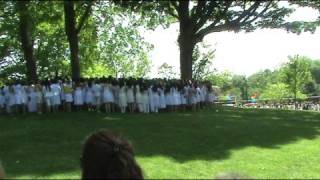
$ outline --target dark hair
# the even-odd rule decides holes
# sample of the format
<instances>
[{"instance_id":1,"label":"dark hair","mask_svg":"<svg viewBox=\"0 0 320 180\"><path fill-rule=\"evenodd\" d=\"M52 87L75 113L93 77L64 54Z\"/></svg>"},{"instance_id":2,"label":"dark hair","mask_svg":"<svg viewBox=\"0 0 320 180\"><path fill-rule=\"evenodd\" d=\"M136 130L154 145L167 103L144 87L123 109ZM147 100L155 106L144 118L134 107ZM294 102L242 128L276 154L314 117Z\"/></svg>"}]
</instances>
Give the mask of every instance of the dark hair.
<instances>
[{"instance_id":1,"label":"dark hair","mask_svg":"<svg viewBox=\"0 0 320 180\"><path fill-rule=\"evenodd\" d=\"M82 179L143 179L142 171L141 169L135 160L132 146L129 142L120 136L116 134L106 130L101 130L89 136L84 145L83 152L81 160L82 172Z\"/></svg>"}]
</instances>

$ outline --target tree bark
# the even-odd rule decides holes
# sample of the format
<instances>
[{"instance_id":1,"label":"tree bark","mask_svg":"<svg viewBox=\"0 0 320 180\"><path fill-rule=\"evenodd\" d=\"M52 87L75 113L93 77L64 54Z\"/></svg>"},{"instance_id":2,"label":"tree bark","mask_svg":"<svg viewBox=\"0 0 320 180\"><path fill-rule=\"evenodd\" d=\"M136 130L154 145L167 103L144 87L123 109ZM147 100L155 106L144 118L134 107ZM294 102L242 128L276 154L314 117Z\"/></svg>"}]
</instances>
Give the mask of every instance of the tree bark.
<instances>
[{"instance_id":1,"label":"tree bark","mask_svg":"<svg viewBox=\"0 0 320 180\"><path fill-rule=\"evenodd\" d=\"M66 1L68 0L64 1L64 5L65 23L65 28L70 49L71 59L71 63L72 79L77 80L80 78L80 64L78 54L79 50L78 41L78 34L77 32L75 19L74 2L72 1Z\"/></svg>"},{"instance_id":2,"label":"tree bark","mask_svg":"<svg viewBox=\"0 0 320 180\"><path fill-rule=\"evenodd\" d=\"M196 43L195 40L194 36L195 37L191 27L190 28L190 23L186 22L180 21L180 32L178 40L180 51L180 65L181 79L190 80L192 79L193 75L192 69L193 59L193 51L195 47Z\"/></svg>"},{"instance_id":3,"label":"tree bark","mask_svg":"<svg viewBox=\"0 0 320 180\"><path fill-rule=\"evenodd\" d=\"M29 82L36 82L38 78L37 76L37 72L36 63L34 59L33 52L33 41L31 37L31 31L30 33L31 26L31 22L30 17L27 6L28 1L19 1L17 2L20 21L19 28L21 43L22 48L24 55L26 63L27 74L27 78Z\"/></svg>"}]
</instances>

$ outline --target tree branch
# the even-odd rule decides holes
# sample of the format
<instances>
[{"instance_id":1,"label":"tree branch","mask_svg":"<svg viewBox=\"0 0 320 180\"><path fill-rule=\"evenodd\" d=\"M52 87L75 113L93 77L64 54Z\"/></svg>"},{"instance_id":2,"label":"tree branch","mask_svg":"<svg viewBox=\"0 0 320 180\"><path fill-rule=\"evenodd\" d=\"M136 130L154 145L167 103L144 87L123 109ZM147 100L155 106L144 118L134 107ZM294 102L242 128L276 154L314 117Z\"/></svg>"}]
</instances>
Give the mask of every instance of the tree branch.
<instances>
[{"instance_id":1,"label":"tree branch","mask_svg":"<svg viewBox=\"0 0 320 180\"><path fill-rule=\"evenodd\" d=\"M191 20L194 25L201 17L201 12L203 12L207 1L200 1L202 0L198 1L197 6L192 9Z\"/></svg>"},{"instance_id":2,"label":"tree branch","mask_svg":"<svg viewBox=\"0 0 320 180\"><path fill-rule=\"evenodd\" d=\"M93 1L89 1L84 14L81 16L78 26L76 29L76 33L79 34L79 33L83 27L85 22L88 18L90 14L92 9Z\"/></svg>"},{"instance_id":3,"label":"tree branch","mask_svg":"<svg viewBox=\"0 0 320 180\"><path fill-rule=\"evenodd\" d=\"M170 1L167 5L168 11L167 11L169 15L170 15L178 19L179 17L177 13L176 14L177 10L176 8L175 10L175 7L172 3L174 2Z\"/></svg>"},{"instance_id":4,"label":"tree branch","mask_svg":"<svg viewBox=\"0 0 320 180\"><path fill-rule=\"evenodd\" d=\"M249 24L253 22L258 18L262 16L269 8L272 4L272 1L270 1L263 10L252 19L250 21L246 21L251 17L249 16L240 22L241 24L246 23L244 24Z\"/></svg>"},{"instance_id":5,"label":"tree branch","mask_svg":"<svg viewBox=\"0 0 320 180\"><path fill-rule=\"evenodd\" d=\"M189 21L189 2L191 1L187 0L179 0L179 3L177 11L178 11L178 14L180 21L185 22Z\"/></svg>"},{"instance_id":6,"label":"tree branch","mask_svg":"<svg viewBox=\"0 0 320 180\"><path fill-rule=\"evenodd\" d=\"M216 26L216 22L217 23L220 21L224 14L222 14L222 16L214 22L205 28L199 31L196 35L196 36L198 40L202 40L205 35L215 32L218 32L228 30L236 30L240 28L240 26L248 23L252 22L262 15L270 7L271 3L270 1L268 5L267 5L265 9L262 10L256 17L251 20L247 22L241 20L248 20L258 8L261 2L262 1L257 1L246 10L242 11L242 13L235 19L231 21L227 21L223 24ZM226 8L225 11L227 10Z\"/></svg>"}]
</instances>

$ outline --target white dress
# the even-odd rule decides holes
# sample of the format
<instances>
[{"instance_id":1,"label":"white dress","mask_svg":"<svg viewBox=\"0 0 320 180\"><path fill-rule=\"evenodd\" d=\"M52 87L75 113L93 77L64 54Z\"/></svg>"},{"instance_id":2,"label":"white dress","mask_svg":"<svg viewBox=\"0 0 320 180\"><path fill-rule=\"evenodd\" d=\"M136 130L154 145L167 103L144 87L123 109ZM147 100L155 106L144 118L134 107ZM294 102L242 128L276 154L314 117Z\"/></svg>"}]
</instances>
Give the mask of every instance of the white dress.
<instances>
[{"instance_id":1,"label":"white dress","mask_svg":"<svg viewBox=\"0 0 320 180\"><path fill-rule=\"evenodd\" d=\"M165 97L166 105L169 106L173 105L172 98L173 100L171 92L167 92L166 94L165 92Z\"/></svg>"},{"instance_id":2,"label":"white dress","mask_svg":"<svg viewBox=\"0 0 320 180\"><path fill-rule=\"evenodd\" d=\"M110 84L106 84L103 89L103 102L106 103L114 103L114 96L112 91L111 88Z\"/></svg>"},{"instance_id":3,"label":"white dress","mask_svg":"<svg viewBox=\"0 0 320 180\"><path fill-rule=\"evenodd\" d=\"M130 103L134 103L134 96L133 87L128 87L127 90L127 102Z\"/></svg>"},{"instance_id":4,"label":"white dress","mask_svg":"<svg viewBox=\"0 0 320 180\"><path fill-rule=\"evenodd\" d=\"M9 92L8 95L8 100L9 98L8 105L10 107L16 105L16 97L14 92Z\"/></svg>"},{"instance_id":5,"label":"white dress","mask_svg":"<svg viewBox=\"0 0 320 180\"><path fill-rule=\"evenodd\" d=\"M154 104L152 94L153 96L152 87L152 86L148 88L148 92L149 102L149 107L151 112L154 112Z\"/></svg>"},{"instance_id":6,"label":"white dress","mask_svg":"<svg viewBox=\"0 0 320 180\"><path fill-rule=\"evenodd\" d=\"M45 102L48 107L52 106L53 99L53 95L52 91L51 91L47 88L43 88L43 91Z\"/></svg>"},{"instance_id":7,"label":"white dress","mask_svg":"<svg viewBox=\"0 0 320 180\"><path fill-rule=\"evenodd\" d=\"M76 88L74 92L74 105L79 106L79 105L83 105L84 103L83 95L83 91L81 87L76 87Z\"/></svg>"},{"instance_id":8,"label":"white dress","mask_svg":"<svg viewBox=\"0 0 320 180\"><path fill-rule=\"evenodd\" d=\"M85 94L85 103L88 104L93 104L93 94L92 87L86 87Z\"/></svg>"},{"instance_id":9,"label":"white dress","mask_svg":"<svg viewBox=\"0 0 320 180\"><path fill-rule=\"evenodd\" d=\"M118 105L119 105L119 97L120 89L119 85L115 85L117 86L112 86L112 90L114 97L114 103Z\"/></svg>"},{"instance_id":10,"label":"white dress","mask_svg":"<svg viewBox=\"0 0 320 180\"><path fill-rule=\"evenodd\" d=\"M124 86L120 88L119 95L119 106L122 107L126 107L127 105L127 100L126 87Z\"/></svg>"},{"instance_id":11,"label":"white dress","mask_svg":"<svg viewBox=\"0 0 320 180\"><path fill-rule=\"evenodd\" d=\"M31 112L36 112L37 110L37 92L32 88L31 88L29 93L28 95L29 99L28 104L28 111Z\"/></svg>"},{"instance_id":12,"label":"white dress","mask_svg":"<svg viewBox=\"0 0 320 180\"><path fill-rule=\"evenodd\" d=\"M140 86L138 85L136 85L136 103L138 104L142 104L143 102L142 95L140 91Z\"/></svg>"},{"instance_id":13,"label":"white dress","mask_svg":"<svg viewBox=\"0 0 320 180\"><path fill-rule=\"evenodd\" d=\"M162 109L166 108L166 99L164 94L164 90L163 89L159 89L160 97L159 101L160 105L161 110Z\"/></svg>"},{"instance_id":14,"label":"white dress","mask_svg":"<svg viewBox=\"0 0 320 180\"><path fill-rule=\"evenodd\" d=\"M158 91L154 92L153 90L152 94L153 108L152 107L153 111L151 112L158 112L158 110L160 107L160 101L159 88Z\"/></svg>"},{"instance_id":15,"label":"white dress","mask_svg":"<svg viewBox=\"0 0 320 180\"><path fill-rule=\"evenodd\" d=\"M36 94L36 103L38 104L42 104L43 102L43 95L41 91L37 91L35 92Z\"/></svg>"},{"instance_id":16,"label":"white dress","mask_svg":"<svg viewBox=\"0 0 320 180\"><path fill-rule=\"evenodd\" d=\"M51 90L53 94L52 101L53 99L52 105L60 105L61 103L61 89L60 85L55 83L56 84L52 84L51 86Z\"/></svg>"},{"instance_id":17,"label":"white dress","mask_svg":"<svg viewBox=\"0 0 320 180\"><path fill-rule=\"evenodd\" d=\"M24 98L22 93L22 89L23 87L19 84L15 86L14 85L15 99L16 97L15 104L19 105L23 104L24 99L22 98Z\"/></svg>"},{"instance_id":18,"label":"white dress","mask_svg":"<svg viewBox=\"0 0 320 180\"><path fill-rule=\"evenodd\" d=\"M97 105L101 104L101 98L102 86L99 84L97 83L93 85L92 89L94 97L93 104L95 105Z\"/></svg>"},{"instance_id":19,"label":"white dress","mask_svg":"<svg viewBox=\"0 0 320 180\"><path fill-rule=\"evenodd\" d=\"M143 106L142 112L147 113L149 113L150 109L149 100L149 95L148 90L145 90L142 94L142 108Z\"/></svg>"}]
</instances>

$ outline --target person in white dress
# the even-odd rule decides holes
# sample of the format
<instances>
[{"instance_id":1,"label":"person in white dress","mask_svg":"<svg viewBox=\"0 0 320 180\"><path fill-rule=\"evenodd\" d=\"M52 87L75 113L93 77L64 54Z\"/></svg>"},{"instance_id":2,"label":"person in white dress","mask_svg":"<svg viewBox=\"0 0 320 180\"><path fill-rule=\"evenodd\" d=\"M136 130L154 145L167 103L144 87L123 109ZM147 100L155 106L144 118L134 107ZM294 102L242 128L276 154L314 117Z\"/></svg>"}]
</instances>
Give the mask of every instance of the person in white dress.
<instances>
[{"instance_id":1,"label":"person in white dress","mask_svg":"<svg viewBox=\"0 0 320 180\"><path fill-rule=\"evenodd\" d=\"M65 101L65 103L64 108L65 112L71 112L72 108L71 110L71 105L73 102L73 91L72 82L70 81L66 81L63 85L62 91L64 95Z\"/></svg>"},{"instance_id":2,"label":"person in white dress","mask_svg":"<svg viewBox=\"0 0 320 180\"><path fill-rule=\"evenodd\" d=\"M135 104L134 95L134 86L131 81L128 81L127 88L127 100L129 112L132 113L134 112L134 102Z\"/></svg>"},{"instance_id":3,"label":"person in white dress","mask_svg":"<svg viewBox=\"0 0 320 180\"><path fill-rule=\"evenodd\" d=\"M23 112L24 98L22 92L23 87L22 87L20 83L17 83L17 84L13 86L15 94L16 101L15 99L16 108L15 108L18 113Z\"/></svg>"},{"instance_id":4,"label":"person in white dress","mask_svg":"<svg viewBox=\"0 0 320 180\"><path fill-rule=\"evenodd\" d=\"M6 94L7 102L7 113L14 113L15 111L16 99L13 85L9 85L11 86L8 86L8 89Z\"/></svg>"},{"instance_id":5,"label":"person in white dress","mask_svg":"<svg viewBox=\"0 0 320 180\"><path fill-rule=\"evenodd\" d=\"M136 104L139 112L143 112L143 102L142 95L142 91L141 86L142 88L141 84L136 84L135 89Z\"/></svg>"},{"instance_id":6,"label":"person in white dress","mask_svg":"<svg viewBox=\"0 0 320 180\"><path fill-rule=\"evenodd\" d=\"M180 89L181 105L181 109L184 113L185 112L187 104L188 92L188 86L186 85L183 86L182 82L180 85L181 86Z\"/></svg>"},{"instance_id":7,"label":"person in white dress","mask_svg":"<svg viewBox=\"0 0 320 180\"><path fill-rule=\"evenodd\" d=\"M127 89L124 82L120 82L119 97L119 105L121 112L121 113L125 113L126 112L127 102Z\"/></svg>"},{"instance_id":8,"label":"person in white dress","mask_svg":"<svg viewBox=\"0 0 320 180\"><path fill-rule=\"evenodd\" d=\"M56 112L59 110L59 106L61 105L61 92L62 90L60 84L56 81L54 81L53 84L49 85L51 86L51 90L53 94L52 101L52 103L53 111Z\"/></svg>"},{"instance_id":9,"label":"person in white dress","mask_svg":"<svg viewBox=\"0 0 320 180\"><path fill-rule=\"evenodd\" d=\"M149 113L150 111L149 106L150 108L149 99L149 93L147 84L143 84L143 86L141 90L142 94L141 92L142 98L142 112L145 113Z\"/></svg>"},{"instance_id":10,"label":"person in white dress","mask_svg":"<svg viewBox=\"0 0 320 180\"><path fill-rule=\"evenodd\" d=\"M154 112L154 107L153 96L152 98L153 92L152 91L153 85L152 84L148 84L148 90L149 104L149 112Z\"/></svg>"},{"instance_id":11,"label":"person in white dress","mask_svg":"<svg viewBox=\"0 0 320 180\"><path fill-rule=\"evenodd\" d=\"M93 102L93 106L96 111L100 112L101 101L102 87L99 81L97 81L95 82L94 80L93 84L92 89L94 97Z\"/></svg>"},{"instance_id":12,"label":"person in white dress","mask_svg":"<svg viewBox=\"0 0 320 180\"><path fill-rule=\"evenodd\" d=\"M159 109L162 111L164 111L166 108L166 100L164 92L164 85L160 84L159 89L159 93L160 97L159 102L160 100L160 105Z\"/></svg>"},{"instance_id":13,"label":"person in white dress","mask_svg":"<svg viewBox=\"0 0 320 180\"><path fill-rule=\"evenodd\" d=\"M191 85L189 88L188 95L189 95L189 99L191 107L191 108L193 112L196 111L197 98L197 94L195 86L192 84Z\"/></svg>"},{"instance_id":14,"label":"person in white dress","mask_svg":"<svg viewBox=\"0 0 320 180\"><path fill-rule=\"evenodd\" d=\"M160 94L159 96L160 88L159 90L158 86L154 85L152 88L152 101L153 103L152 112L158 113L159 112L160 104Z\"/></svg>"},{"instance_id":15,"label":"person in white dress","mask_svg":"<svg viewBox=\"0 0 320 180\"><path fill-rule=\"evenodd\" d=\"M108 113L112 112L112 109L115 109L113 108L112 107L114 103L114 96L112 91L112 87L110 83L111 82L106 82L103 87L103 102L105 106L105 111Z\"/></svg>"},{"instance_id":16,"label":"person in white dress","mask_svg":"<svg viewBox=\"0 0 320 180\"><path fill-rule=\"evenodd\" d=\"M173 111L173 104L172 100L173 102L172 94L170 90L171 90L171 86L167 84L165 88L165 96L166 106L168 111L171 112Z\"/></svg>"},{"instance_id":17,"label":"person in white dress","mask_svg":"<svg viewBox=\"0 0 320 180\"><path fill-rule=\"evenodd\" d=\"M28 112L37 112L37 94L35 90L35 86L32 84L33 85L29 85L28 98Z\"/></svg>"},{"instance_id":18,"label":"person in white dress","mask_svg":"<svg viewBox=\"0 0 320 180\"><path fill-rule=\"evenodd\" d=\"M85 103L87 107L87 110L90 111L93 109L93 94L92 87L92 83L90 80L88 83L84 83L86 84L85 87Z\"/></svg>"},{"instance_id":19,"label":"person in white dress","mask_svg":"<svg viewBox=\"0 0 320 180\"><path fill-rule=\"evenodd\" d=\"M37 105L37 110L38 114L42 114L43 108L42 109L43 103L43 97L42 88L41 84L37 83L35 86L36 101Z\"/></svg>"},{"instance_id":20,"label":"person in white dress","mask_svg":"<svg viewBox=\"0 0 320 180\"><path fill-rule=\"evenodd\" d=\"M44 95L45 106L46 112L50 113L51 112L52 112L53 96L53 92L51 91L51 87L49 82L46 82L42 89L43 89L42 91Z\"/></svg>"},{"instance_id":21,"label":"person in white dress","mask_svg":"<svg viewBox=\"0 0 320 180\"><path fill-rule=\"evenodd\" d=\"M74 105L77 111L78 111L82 110L84 103L84 92L82 83L78 82L75 83L74 98Z\"/></svg>"},{"instance_id":22,"label":"person in white dress","mask_svg":"<svg viewBox=\"0 0 320 180\"><path fill-rule=\"evenodd\" d=\"M119 104L119 98L120 88L119 84L117 80L114 80L112 84L112 90L114 97L114 104L112 112L114 112L118 111L119 107L120 109Z\"/></svg>"}]
</instances>

